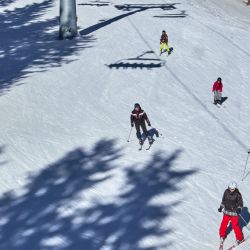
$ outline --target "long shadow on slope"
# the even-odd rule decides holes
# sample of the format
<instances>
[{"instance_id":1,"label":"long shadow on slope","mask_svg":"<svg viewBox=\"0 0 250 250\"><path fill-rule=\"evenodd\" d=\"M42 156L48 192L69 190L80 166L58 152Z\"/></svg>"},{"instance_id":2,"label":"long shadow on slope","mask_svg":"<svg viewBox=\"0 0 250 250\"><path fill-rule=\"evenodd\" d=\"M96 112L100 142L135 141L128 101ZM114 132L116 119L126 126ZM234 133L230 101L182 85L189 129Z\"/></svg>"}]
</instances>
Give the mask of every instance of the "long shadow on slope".
<instances>
[{"instance_id":1,"label":"long shadow on slope","mask_svg":"<svg viewBox=\"0 0 250 250\"><path fill-rule=\"evenodd\" d=\"M21 8L17 8L12 11L6 11L0 15L0 30L1 34L0 47L0 94L2 94L11 88L11 86L19 80L26 77L30 74L37 71L45 71L51 68L60 66L64 63L70 63L72 60L72 56L70 60L68 56L76 55L81 50L90 46L89 43L93 41L92 37L88 36L83 39L76 39L68 41L61 41L57 39L58 33L58 21L56 17L51 19L45 19L42 17L54 4L55 0L47 0L40 3L35 3Z\"/></svg>"},{"instance_id":2,"label":"long shadow on slope","mask_svg":"<svg viewBox=\"0 0 250 250\"><path fill-rule=\"evenodd\" d=\"M165 65L165 62L162 60L158 58L156 58L153 51L147 51L134 58L123 59L119 60L114 63L106 65L107 66L111 69L115 68L116 69L148 69L159 68ZM151 55L151 57L146 56L148 55Z\"/></svg>"},{"instance_id":3,"label":"long shadow on slope","mask_svg":"<svg viewBox=\"0 0 250 250\"><path fill-rule=\"evenodd\" d=\"M126 11L130 11L129 12L125 14L119 15L115 17L111 18L107 20L102 21L79 32L82 36L88 35L93 32L102 28L115 22L127 17L135 14L141 12L151 9L155 9L170 10L176 9L175 5L178 3L172 3L170 4L133 4L115 5L115 7L119 10ZM132 11L129 10L134 10Z\"/></svg>"},{"instance_id":4,"label":"long shadow on slope","mask_svg":"<svg viewBox=\"0 0 250 250\"><path fill-rule=\"evenodd\" d=\"M170 155L153 155L151 160L144 166L131 166L126 168L123 185L116 192L118 197L110 200L110 192L114 192L111 179L113 170L116 164L115 160L121 156L121 149L117 149L114 141L100 140L91 151L87 152L82 149L77 149L67 154L60 160L44 169L36 176L31 177L30 182L26 187L26 192L19 196L9 192L0 198L0 228L1 232L0 239L0 250L25 250L29 249L50 250L79 250L83 249L98 250L104 245L117 250L138 249L149 250L158 249L162 246L166 249L172 247L167 235L174 229L169 225L163 224L171 214L172 208L178 205L178 200L173 200L173 195L181 191L181 183L189 176L195 173L195 170L180 171L174 170L173 164L180 154L179 150ZM151 237L159 239L161 243L152 242L151 246L141 245L142 241ZM158 200L162 194L167 199L161 204ZM105 181L111 181L109 185L99 186ZM172 195L169 202L168 195Z\"/></svg>"}]
</instances>

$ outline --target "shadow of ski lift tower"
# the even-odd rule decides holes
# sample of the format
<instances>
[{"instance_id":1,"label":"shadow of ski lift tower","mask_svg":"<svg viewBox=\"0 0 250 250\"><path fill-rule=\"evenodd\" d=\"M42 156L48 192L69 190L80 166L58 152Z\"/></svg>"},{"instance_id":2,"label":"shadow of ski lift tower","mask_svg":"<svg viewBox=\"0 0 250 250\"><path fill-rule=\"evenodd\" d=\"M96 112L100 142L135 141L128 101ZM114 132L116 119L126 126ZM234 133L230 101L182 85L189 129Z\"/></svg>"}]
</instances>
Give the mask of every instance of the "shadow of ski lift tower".
<instances>
[{"instance_id":1,"label":"shadow of ski lift tower","mask_svg":"<svg viewBox=\"0 0 250 250\"><path fill-rule=\"evenodd\" d=\"M134 58L123 59L119 60L116 62L108 65L106 64L110 69L114 68L119 69L119 68L126 69L146 69L150 70L154 68L159 68L165 65L165 61L157 58L147 57L144 56L147 55L154 54L154 52L152 51L147 51L145 52L144 52L140 55Z\"/></svg>"},{"instance_id":2,"label":"shadow of ski lift tower","mask_svg":"<svg viewBox=\"0 0 250 250\"><path fill-rule=\"evenodd\" d=\"M131 4L115 5L115 8L119 9L117 10L130 11L136 9L154 9L171 10L176 9L175 5L178 3L171 3L169 4Z\"/></svg>"}]
</instances>

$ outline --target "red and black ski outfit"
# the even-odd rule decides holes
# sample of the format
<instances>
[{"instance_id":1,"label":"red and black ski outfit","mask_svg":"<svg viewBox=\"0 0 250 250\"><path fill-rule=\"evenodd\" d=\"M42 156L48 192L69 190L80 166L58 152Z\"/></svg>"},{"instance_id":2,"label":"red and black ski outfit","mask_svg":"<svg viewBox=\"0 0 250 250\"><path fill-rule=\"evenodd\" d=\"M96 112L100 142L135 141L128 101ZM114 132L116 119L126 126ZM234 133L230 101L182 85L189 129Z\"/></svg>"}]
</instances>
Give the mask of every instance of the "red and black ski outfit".
<instances>
[{"instance_id":1,"label":"red and black ski outfit","mask_svg":"<svg viewBox=\"0 0 250 250\"><path fill-rule=\"evenodd\" d=\"M243 234L238 221L240 212L241 212L243 205L243 200L241 194L237 188L233 191L232 190L231 192L229 188L225 190L220 207L218 210L220 213L224 208L223 213L224 213L219 232L221 238L226 238L226 235L227 227L230 221L231 221L232 227L234 231L236 238L237 241L242 241L244 238Z\"/></svg>"},{"instance_id":2,"label":"red and black ski outfit","mask_svg":"<svg viewBox=\"0 0 250 250\"><path fill-rule=\"evenodd\" d=\"M136 131L136 135L139 140L143 139L142 138L142 135L140 130L140 126L141 127L144 134L147 138L149 135L146 126L145 121L147 122L148 126L152 126L151 125L146 113L144 111L139 105L135 105L135 109L132 112L130 118L132 128L135 124ZM137 106L137 110L136 108Z\"/></svg>"}]
</instances>

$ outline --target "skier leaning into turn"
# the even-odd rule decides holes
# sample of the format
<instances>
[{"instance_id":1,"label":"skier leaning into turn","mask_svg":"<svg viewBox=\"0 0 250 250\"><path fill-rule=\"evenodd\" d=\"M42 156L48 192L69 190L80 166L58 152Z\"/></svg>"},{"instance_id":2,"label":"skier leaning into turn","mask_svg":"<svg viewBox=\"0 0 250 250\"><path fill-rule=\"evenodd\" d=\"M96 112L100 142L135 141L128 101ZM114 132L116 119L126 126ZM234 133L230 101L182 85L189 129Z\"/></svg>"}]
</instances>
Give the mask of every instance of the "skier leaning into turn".
<instances>
[{"instance_id":1,"label":"skier leaning into turn","mask_svg":"<svg viewBox=\"0 0 250 250\"><path fill-rule=\"evenodd\" d=\"M140 104L136 103L130 117L131 125L132 128L135 124L136 131L136 135L139 140L140 145L142 145L144 140L143 140L140 128L142 129L144 136L148 138L149 144L153 144L153 140L150 136L147 130L145 120L150 128L151 126L151 125L146 113L144 111L141 107Z\"/></svg>"}]
</instances>

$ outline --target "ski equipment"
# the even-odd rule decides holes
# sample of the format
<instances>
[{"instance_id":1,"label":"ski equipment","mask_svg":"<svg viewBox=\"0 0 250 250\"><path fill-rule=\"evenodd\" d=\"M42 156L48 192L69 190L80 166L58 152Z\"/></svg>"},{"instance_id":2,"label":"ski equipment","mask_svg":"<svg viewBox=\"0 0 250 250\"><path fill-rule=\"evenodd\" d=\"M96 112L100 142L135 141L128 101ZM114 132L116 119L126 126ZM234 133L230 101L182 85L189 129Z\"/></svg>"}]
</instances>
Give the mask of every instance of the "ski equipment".
<instances>
[{"instance_id":1,"label":"ski equipment","mask_svg":"<svg viewBox=\"0 0 250 250\"><path fill-rule=\"evenodd\" d=\"M131 127L127 141L128 142L130 142L130 138L133 127Z\"/></svg>"},{"instance_id":2,"label":"ski equipment","mask_svg":"<svg viewBox=\"0 0 250 250\"><path fill-rule=\"evenodd\" d=\"M245 177L246 167L247 169L248 160L250 152L250 149L248 149L247 159L246 160L243 174L242 178L242 182L243 181Z\"/></svg>"}]
</instances>

